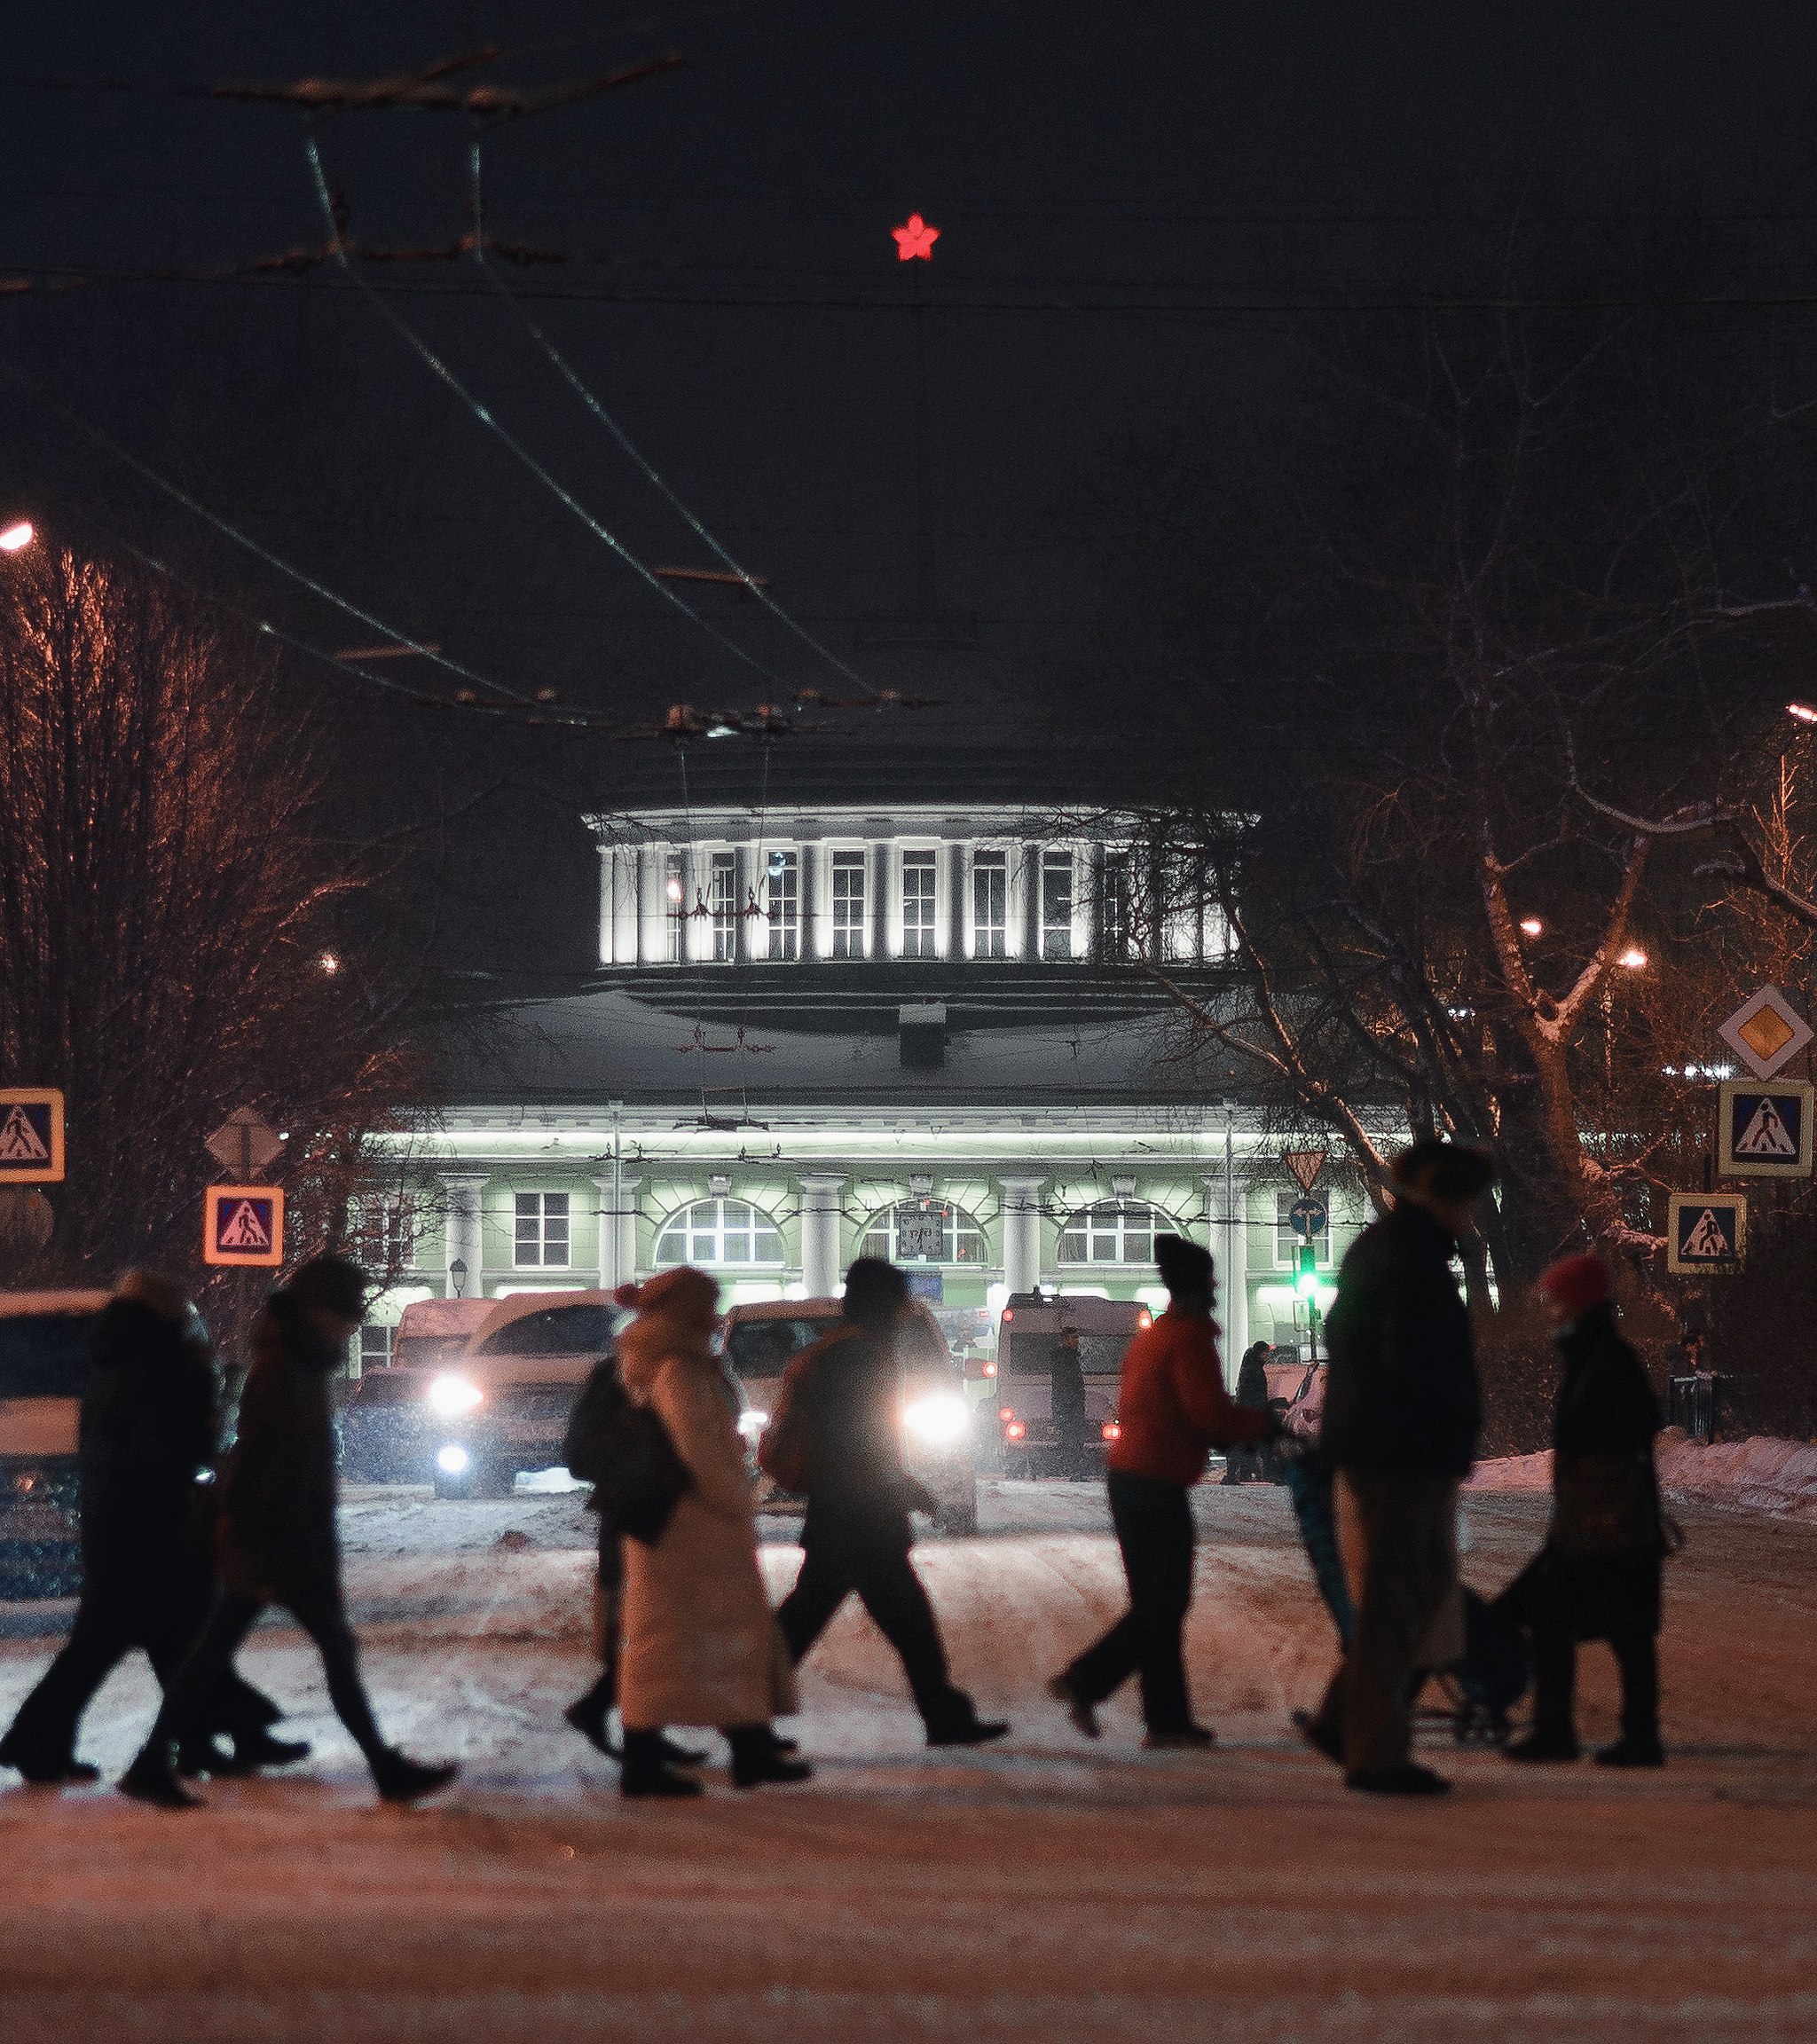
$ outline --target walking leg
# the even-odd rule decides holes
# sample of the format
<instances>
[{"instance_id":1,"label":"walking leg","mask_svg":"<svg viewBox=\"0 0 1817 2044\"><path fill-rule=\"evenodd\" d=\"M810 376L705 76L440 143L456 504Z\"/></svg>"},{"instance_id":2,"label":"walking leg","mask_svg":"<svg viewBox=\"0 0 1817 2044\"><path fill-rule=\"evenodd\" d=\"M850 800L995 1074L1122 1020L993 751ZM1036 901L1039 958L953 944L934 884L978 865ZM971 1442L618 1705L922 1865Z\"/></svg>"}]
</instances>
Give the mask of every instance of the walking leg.
<instances>
[{"instance_id":1,"label":"walking leg","mask_svg":"<svg viewBox=\"0 0 1817 2044\"><path fill-rule=\"evenodd\" d=\"M1574 1694L1577 1643L1569 1629L1554 1625L1537 1625L1532 1635L1535 1702L1533 1729L1528 1737L1506 1747L1506 1757L1516 1761L1574 1761L1580 1756L1574 1722Z\"/></svg>"},{"instance_id":2,"label":"walking leg","mask_svg":"<svg viewBox=\"0 0 1817 2044\"><path fill-rule=\"evenodd\" d=\"M949 1682L948 1662L930 1601L905 1550L867 1556L855 1586L864 1607L900 1658L931 1742L938 1742L976 1721L971 1700Z\"/></svg>"},{"instance_id":3,"label":"walking leg","mask_svg":"<svg viewBox=\"0 0 1817 2044\"><path fill-rule=\"evenodd\" d=\"M1455 1486L1441 1479L1404 1479L1396 1473L1352 1471L1347 1474L1356 1502L1366 1557L1357 1631L1344 1663L1341 1706L1346 1775L1364 1778L1361 1785L1404 1773L1409 1765L1412 1739L1411 1690L1418 1659L1452 1580L1454 1552L1447 1515L1455 1513Z\"/></svg>"},{"instance_id":4,"label":"walking leg","mask_svg":"<svg viewBox=\"0 0 1817 2044\"><path fill-rule=\"evenodd\" d=\"M794 1663L799 1665L853 1587L853 1576L844 1556L836 1560L827 1547L810 1539L805 1544L803 1565L793 1587L776 1612L777 1620Z\"/></svg>"},{"instance_id":5,"label":"walking leg","mask_svg":"<svg viewBox=\"0 0 1817 2044\"><path fill-rule=\"evenodd\" d=\"M1624 1766L1658 1766L1664 1758L1658 1729L1658 1679L1656 1637L1648 1631L1612 1636L1610 1645L1617 1661L1622 1680L1622 1737L1615 1746L1602 1749L1595 1757L1603 1765Z\"/></svg>"},{"instance_id":6,"label":"walking leg","mask_svg":"<svg viewBox=\"0 0 1817 2044\"><path fill-rule=\"evenodd\" d=\"M1194 1554L1191 1511L1183 1488L1155 1485L1157 1495L1144 1503L1141 1545L1142 1568L1130 1572L1132 1603L1141 1655L1141 1679L1144 1720L1152 1737L1189 1733L1194 1729L1184 1663L1183 1628L1190 1608Z\"/></svg>"},{"instance_id":7,"label":"walking leg","mask_svg":"<svg viewBox=\"0 0 1817 2044\"><path fill-rule=\"evenodd\" d=\"M69 1639L22 1705L0 1745L0 1764L18 1770L29 1782L94 1779L93 1770L80 1768L74 1757L75 1740L82 1712L132 1642L130 1621L111 1600L93 1599L80 1604Z\"/></svg>"}]
</instances>

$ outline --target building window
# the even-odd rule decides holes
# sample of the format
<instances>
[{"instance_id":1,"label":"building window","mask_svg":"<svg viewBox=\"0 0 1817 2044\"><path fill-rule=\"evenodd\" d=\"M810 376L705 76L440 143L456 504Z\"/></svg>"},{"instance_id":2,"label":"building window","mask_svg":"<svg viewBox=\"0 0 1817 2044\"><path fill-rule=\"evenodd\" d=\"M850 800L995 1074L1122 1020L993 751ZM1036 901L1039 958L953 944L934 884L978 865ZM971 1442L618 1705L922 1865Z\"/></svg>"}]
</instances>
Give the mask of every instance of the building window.
<instances>
[{"instance_id":1,"label":"building window","mask_svg":"<svg viewBox=\"0 0 1817 2044\"><path fill-rule=\"evenodd\" d=\"M570 1196L566 1193L516 1193L515 1199L515 1234L514 1263L518 1267L567 1268L570 1262Z\"/></svg>"},{"instance_id":2,"label":"building window","mask_svg":"<svg viewBox=\"0 0 1817 2044\"><path fill-rule=\"evenodd\" d=\"M1071 851L1047 851L1042 859L1042 955L1044 960L1069 960L1073 955L1074 860Z\"/></svg>"},{"instance_id":3,"label":"building window","mask_svg":"<svg viewBox=\"0 0 1817 2044\"><path fill-rule=\"evenodd\" d=\"M665 854L663 890L666 934L665 955L669 963L680 963L686 956L685 934L688 908L687 903L684 858L679 853Z\"/></svg>"},{"instance_id":4,"label":"building window","mask_svg":"<svg viewBox=\"0 0 1817 2044\"><path fill-rule=\"evenodd\" d=\"M1126 850L1106 851L1103 860L1098 912L1100 953L1106 961L1124 961L1131 955L1132 934L1130 878L1130 853Z\"/></svg>"},{"instance_id":5,"label":"building window","mask_svg":"<svg viewBox=\"0 0 1817 2044\"><path fill-rule=\"evenodd\" d=\"M865 854L861 852L843 852L833 854L831 871L832 954L833 959L862 958L865 955Z\"/></svg>"},{"instance_id":6,"label":"building window","mask_svg":"<svg viewBox=\"0 0 1817 2044\"><path fill-rule=\"evenodd\" d=\"M359 1365L362 1375L366 1371L383 1368L390 1364L393 1328L366 1322L359 1328Z\"/></svg>"},{"instance_id":7,"label":"building window","mask_svg":"<svg viewBox=\"0 0 1817 2044\"><path fill-rule=\"evenodd\" d=\"M729 852L712 854L709 908L712 912L714 962L732 962L737 955L738 905L736 896L736 855Z\"/></svg>"},{"instance_id":8,"label":"building window","mask_svg":"<svg viewBox=\"0 0 1817 2044\"><path fill-rule=\"evenodd\" d=\"M949 1203L929 1199L904 1201L871 1216L860 1253L897 1263L926 1263L982 1267L988 1260L985 1233L971 1215Z\"/></svg>"},{"instance_id":9,"label":"building window","mask_svg":"<svg viewBox=\"0 0 1817 2044\"><path fill-rule=\"evenodd\" d=\"M902 955L906 957L933 957L936 954L937 853L931 850L904 853L902 859Z\"/></svg>"},{"instance_id":10,"label":"building window","mask_svg":"<svg viewBox=\"0 0 1817 2044\"><path fill-rule=\"evenodd\" d=\"M1150 1264L1153 1259L1153 1238L1157 1232L1178 1231L1160 1210L1144 1202L1122 1199L1099 1202L1068 1216L1060 1240L1059 1261L1062 1264Z\"/></svg>"},{"instance_id":11,"label":"building window","mask_svg":"<svg viewBox=\"0 0 1817 2044\"><path fill-rule=\"evenodd\" d=\"M767 955L773 961L796 961L799 955L799 859L796 852L777 850L770 852L766 867L766 910L768 937Z\"/></svg>"},{"instance_id":12,"label":"building window","mask_svg":"<svg viewBox=\"0 0 1817 2044\"><path fill-rule=\"evenodd\" d=\"M973 955L980 958L1004 958L1007 954L1008 870L1007 853L1000 850L975 853L972 874Z\"/></svg>"},{"instance_id":13,"label":"building window","mask_svg":"<svg viewBox=\"0 0 1817 2044\"><path fill-rule=\"evenodd\" d=\"M367 1194L352 1201L349 1214L349 1252L368 1272L392 1274L413 1269L414 1262L416 1217L413 1200L408 1194Z\"/></svg>"},{"instance_id":14,"label":"building window","mask_svg":"<svg viewBox=\"0 0 1817 2044\"><path fill-rule=\"evenodd\" d=\"M770 1218L744 1200L718 1197L691 1203L671 1216L659 1233L654 1263L661 1269L686 1263L703 1268L781 1267L784 1260L782 1236Z\"/></svg>"},{"instance_id":15,"label":"building window","mask_svg":"<svg viewBox=\"0 0 1817 2044\"><path fill-rule=\"evenodd\" d=\"M1304 1196L1296 1189L1278 1191L1276 1196L1275 1263L1278 1268L1293 1268L1296 1266L1298 1248L1302 1238L1294 1230L1289 1216L1291 1208ZM1318 1234L1310 1238L1315 1246L1318 1267L1328 1268L1332 1261L1329 1210L1327 1204L1325 1224Z\"/></svg>"}]
</instances>

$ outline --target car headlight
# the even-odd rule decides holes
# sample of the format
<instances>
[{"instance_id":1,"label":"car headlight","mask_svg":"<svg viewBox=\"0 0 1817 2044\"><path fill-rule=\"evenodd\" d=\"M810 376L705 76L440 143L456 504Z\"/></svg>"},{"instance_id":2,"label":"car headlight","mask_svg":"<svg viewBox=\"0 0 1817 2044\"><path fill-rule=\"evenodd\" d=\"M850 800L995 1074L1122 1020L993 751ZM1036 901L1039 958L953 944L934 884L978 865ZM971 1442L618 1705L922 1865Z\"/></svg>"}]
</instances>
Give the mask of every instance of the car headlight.
<instances>
[{"instance_id":1,"label":"car headlight","mask_svg":"<svg viewBox=\"0 0 1817 2044\"><path fill-rule=\"evenodd\" d=\"M737 1430L750 1441L754 1441L760 1436L768 1424L769 1416L766 1411L751 1409L741 1413L736 1422Z\"/></svg>"},{"instance_id":2,"label":"car headlight","mask_svg":"<svg viewBox=\"0 0 1817 2044\"><path fill-rule=\"evenodd\" d=\"M904 1411L905 1425L918 1440L935 1446L948 1445L964 1436L969 1426L969 1412L966 1401L957 1394L945 1392L928 1395L909 1404Z\"/></svg>"},{"instance_id":3,"label":"car headlight","mask_svg":"<svg viewBox=\"0 0 1817 2044\"><path fill-rule=\"evenodd\" d=\"M437 1467L444 1474L452 1477L457 1477L464 1474L469 1466L471 1458L467 1450L457 1443L449 1443L441 1448L436 1458Z\"/></svg>"},{"instance_id":4,"label":"car headlight","mask_svg":"<svg viewBox=\"0 0 1817 2044\"><path fill-rule=\"evenodd\" d=\"M452 1374L443 1374L434 1379L428 1395L429 1403L435 1411L445 1417L453 1417L469 1411L483 1402L484 1395L479 1388L465 1378Z\"/></svg>"}]
</instances>

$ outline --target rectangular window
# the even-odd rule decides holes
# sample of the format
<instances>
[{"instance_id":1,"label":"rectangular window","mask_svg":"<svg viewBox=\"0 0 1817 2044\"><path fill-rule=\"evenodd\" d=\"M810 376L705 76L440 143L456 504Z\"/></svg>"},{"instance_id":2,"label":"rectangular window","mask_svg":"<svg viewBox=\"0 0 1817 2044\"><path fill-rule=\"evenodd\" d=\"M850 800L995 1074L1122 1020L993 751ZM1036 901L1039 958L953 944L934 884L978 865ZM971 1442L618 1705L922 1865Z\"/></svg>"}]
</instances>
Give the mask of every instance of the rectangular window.
<instances>
[{"instance_id":1,"label":"rectangular window","mask_svg":"<svg viewBox=\"0 0 1817 2044\"><path fill-rule=\"evenodd\" d=\"M937 853L933 851L905 852L902 861L902 901L903 921L902 954L905 957L933 957L936 954Z\"/></svg>"},{"instance_id":2,"label":"rectangular window","mask_svg":"<svg viewBox=\"0 0 1817 2044\"><path fill-rule=\"evenodd\" d=\"M665 956L670 963L680 963L686 956L685 934L688 905L686 900L684 861L682 854L671 853L664 856L663 903L666 932Z\"/></svg>"},{"instance_id":3,"label":"rectangular window","mask_svg":"<svg viewBox=\"0 0 1817 2044\"><path fill-rule=\"evenodd\" d=\"M1292 1191L1278 1191L1276 1197L1276 1267L1291 1269L1297 1267L1297 1251L1302 1238L1294 1230L1289 1218L1291 1207L1304 1196L1296 1188ZM1328 1207L1325 1226L1312 1238L1316 1250L1318 1266L1327 1269L1331 1262L1331 1239Z\"/></svg>"},{"instance_id":4,"label":"rectangular window","mask_svg":"<svg viewBox=\"0 0 1817 2044\"><path fill-rule=\"evenodd\" d=\"M779 850L769 853L766 864L766 909L768 936L767 955L771 960L795 961L799 957L799 870L798 853Z\"/></svg>"},{"instance_id":5,"label":"rectangular window","mask_svg":"<svg viewBox=\"0 0 1817 2044\"><path fill-rule=\"evenodd\" d=\"M1104 854L1099 912L1100 950L1106 961L1123 961L1131 955L1130 855L1128 851L1109 851Z\"/></svg>"},{"instance_id":6,"label":"rectangular window","mask_svg":"<svg viewBox=\"0 0 1817 2044\"><path fill-rule=\"evenodd\" d=\"M359 1372L388 1366L391 1359L391 1343L394 1331L391 1327L366 1323L359 1329Z\"/></svg>"},{"instance_id":7,"label":"rectangular window","mask_svg":"<svg viewBox=\"0 0 1817 2044\"><path fill-rule=\"evenodd\" d=\"M570 1262L570 1196L565 1193L518 1193L514 1200L515 1226L514 1262L518 1267L566 1268Z\"/></svg>"},{"instance_id":8,"label":"rectangular window","mask_svg":"<svg viewBox=\"0 0 1817 2044\"><path fill-rule=\"evenodd\" d=\"M833 959L862 958L865 955L865 854L861 852L845 852L833 854L831 874L832 952Z\"/></svg>"},{"instance_id":9,"label":"rectangular window","mask_svg":"<svg viewBox=\"0 0 1817 2044\"><path fill-rule=\"evenodd\" d=\"M710 892L708 904L712 912L714 962L731 962L737 957L738 903L736 898L736 856L731 853L718 853L712 855Z\"/></svg>"},{"instance_id":10,"label":"rectangular window","mask_svg":"<svg viewBox=\"0 0 1817 2044\"><path fill-rule=\"evenodd\" d=\"M1074 861L1071 851L1044 853L1042 862L1042 955L1044 960L1069 960L1073 954Z\"/></svg>"},{"instance_id":11,"label":"rectangular window","mask_svg":"<svg viewBox=\"0 0 1817 2044\"><path fill-rule=\"evenodd\" d=\"M972 872L973 952L978 958L1003 958L1007 955L1008 855L1000 850L975 853Z\"/></svg>"}]
</instances>

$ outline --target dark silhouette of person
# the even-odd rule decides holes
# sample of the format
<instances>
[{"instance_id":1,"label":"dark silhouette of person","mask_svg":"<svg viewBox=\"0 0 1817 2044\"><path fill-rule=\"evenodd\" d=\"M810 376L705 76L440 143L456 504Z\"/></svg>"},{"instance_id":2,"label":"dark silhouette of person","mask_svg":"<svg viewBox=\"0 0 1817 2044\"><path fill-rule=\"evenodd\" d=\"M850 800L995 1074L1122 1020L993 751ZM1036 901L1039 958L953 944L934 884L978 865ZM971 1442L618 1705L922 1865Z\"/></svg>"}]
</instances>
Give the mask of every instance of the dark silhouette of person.
<instances>
[{"instance_id":1,"label":"dark silhouette of person","mask_svg":"<svg viewBox=\"0 0 1817 2044\"><path fill-rule=\"evenodd\" d=\"M197 1806L173 1772L174 1749L199 1721L207 1699L265 1607L274 1602L288 1609L321 1653L331 1702L365 1757L383 1800L413 1801L445 1785L458 1771L454 1765L414 1763L382 1741L359 1676L357 1646L344 1610L335 1521L336 1479L327 1380L364 1317L365 1276L355 1264L327 1255L304 1264L270 1299L253 1332L254 1360L241 1395L238 1438L223 1477L219 1541L223 1588L203 1632L173 1678L148 1741L118 1786L127 1795L171 1809Z\"/></svg>"},{"instance_id":2,"label":"dark silhouette of person","mask_svg":"<svg viewBox=\"0 0 1817 2044\"><path fill-rule=\"evenodd\" d=\"M1215 1289L1213 1260L1206 1249L1171 1234L1155 1238L1156 1264L1171 1297L1168 1309L1135 1337L1123 1358L1118 1411L1120 1435L1107 1452L1109 1503L1129 1584L1129 1609L1103 1637L1049 1684L1050 1694L1066 1706L1076 1726L1090 1738L1101 1735L1096 1708L1139 1671L1147 1748L1204 1749L1215 1743L1215 1733L1192 1720L1183 1655L1183 1632L1192 1598L1194 1536L1188 1491L1203 1476L1210 1447L1264 1437L1276 1425L1270 1413L1237 1408L1225 1390L1212 1311Z\"/></svg>"},{"instance_id":3,"label":"dark silhouette of person","mask_svg":"<svg viewBox=\"0 0 1817 2044\"><path fill-rule=\"evenodd\" d=\"M1074 1481L1085 1474L1086 1406L1079 1333L1075 1328L1063 1327L1050 1353L1050 1415L1055 1432L1058 1474Z\"/></svg>"},{"instance_id":4,"label":"dark silhouette of person","mask_svg":"<svg viewBox=\"0 0 1817 2044\"><path fill-rule=\"evenodd\" d=\"M1274 1351L1269 1341L1256 1340L1246 1350L1239 1364L1234 1395L1235 1403L1246 1410L1266 1410L1270 1403L1265 1366ZM1221 1481L1225 1485L1238 1485L1262 1474L1264 1451L1252 1443L1234 1443L1227 1452L1226 1472Z\"/></svg>"},{"instance_id":5,"label":"dark silhouette of person","mask_svg":"<svg viewBox=\"0 0 1817 2044\"><path fill-rule=\"evenodd\" d=\"M144 1649L161 1685L168 1686L207 1620L216 1586L208 1507L218 1442L220 1382L201 1319L177 1282L146 1270L124 1276L92 1329L92 1367L82 1405L79 1442L83 1589L69 1639L0 1741L0 1761L37 1783L91 1781L98 1771L75 1759L80 1717L110 1672L133 1647ZM182 1773L243 1773L306 1757L307 1743L277 1740L268 1729L282 1711L230 1668L224 1671L178 1759ZM231 1756L214 1743L218 1732L232 1738Z\"/></svg>"},{"instance_id":6,"label":"dark silhouette of person","mask_svg":"<svg viewBox=\"0 0 1817 2044\"><path fill-rule=\"evenodd\" d=\"M931 1746L974 1745L1002 1737L1008 1724L979 1719L970 1696L953 1686L932 1607L910 1561L910 1508L932 1512L936 1501L902 1466L900 1442L900 1364L895 1343L909 1297L906 1275L882 1259L860 1258L847 1270L843 1310L854 1330L826 1340L794 1395L806 1399L809 1465L801 1574L776 1615L791 1655L798 1665L849 1593L855 1592L901 1660Z\"/></svg>"}]
</instances>

